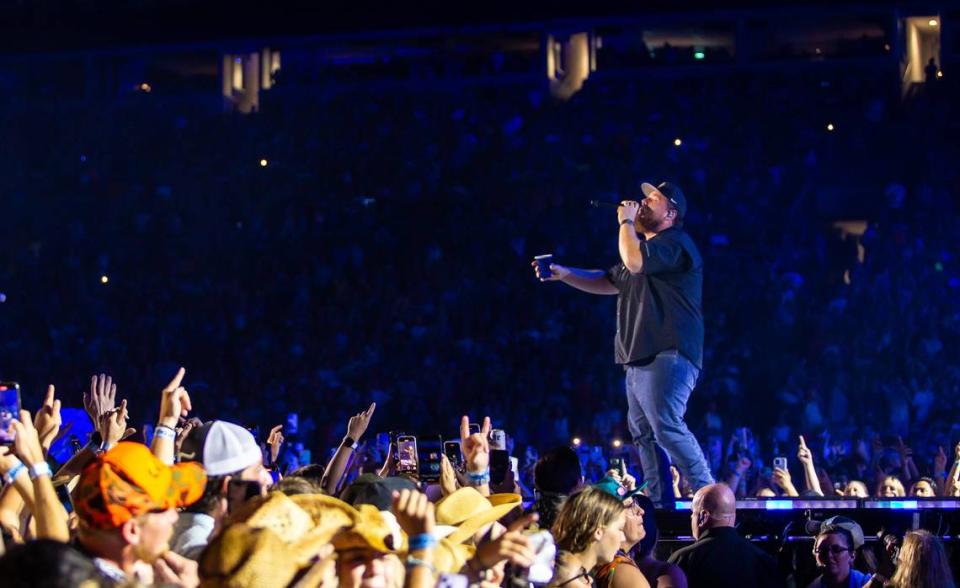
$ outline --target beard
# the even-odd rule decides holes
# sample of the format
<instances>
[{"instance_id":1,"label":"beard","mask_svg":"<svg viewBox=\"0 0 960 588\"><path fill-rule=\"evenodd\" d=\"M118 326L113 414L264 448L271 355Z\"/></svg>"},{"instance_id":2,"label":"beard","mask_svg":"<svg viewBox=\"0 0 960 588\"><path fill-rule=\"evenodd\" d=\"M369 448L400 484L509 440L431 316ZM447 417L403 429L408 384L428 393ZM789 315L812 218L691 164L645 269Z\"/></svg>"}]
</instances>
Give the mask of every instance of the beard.
<instances>
[{"instance_id":1,"label":"beard","mask_svg":"<svg viewBox=\"0 0 960 588\"><path fill-rule=\"evenodd\" d=\"M649 208L645 207L641 207L637 217L637 222L644 231L656 231L660 223L653 218L653 211Z\"/></svg>"}]
</instances>

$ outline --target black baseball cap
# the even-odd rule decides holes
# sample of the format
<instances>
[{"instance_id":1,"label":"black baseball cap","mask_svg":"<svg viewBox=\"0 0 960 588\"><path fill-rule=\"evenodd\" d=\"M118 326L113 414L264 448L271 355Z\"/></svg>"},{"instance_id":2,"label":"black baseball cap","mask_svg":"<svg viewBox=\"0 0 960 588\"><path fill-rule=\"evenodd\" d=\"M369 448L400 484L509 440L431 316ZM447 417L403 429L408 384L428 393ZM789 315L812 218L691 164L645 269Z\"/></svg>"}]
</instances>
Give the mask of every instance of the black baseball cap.
<instances>
[{"instance_id":1,"label":"black baseball cap","mask_svg":"<svg viewBox=\"0 0 960 588\"><path fill-rule=\"evenodd\" d=\"M681 219L685 217L687 210L687 201L681 189L675 184L665 181L656 186L649 183L641 183L641 189L645 197L650 195L652 192L657 191L664 195L678 211Z\"/></svg>"}]
</instances>

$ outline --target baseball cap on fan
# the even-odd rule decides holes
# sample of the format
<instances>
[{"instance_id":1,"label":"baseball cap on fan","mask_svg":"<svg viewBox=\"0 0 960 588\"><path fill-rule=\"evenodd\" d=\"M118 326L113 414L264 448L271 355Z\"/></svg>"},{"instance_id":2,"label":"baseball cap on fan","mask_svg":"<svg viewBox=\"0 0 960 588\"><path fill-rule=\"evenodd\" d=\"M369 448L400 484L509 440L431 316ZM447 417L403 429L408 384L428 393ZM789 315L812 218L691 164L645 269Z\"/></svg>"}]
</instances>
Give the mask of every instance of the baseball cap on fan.
<instances>
[{"instance_id":1,"label":"baseball cap on fan","mask_svg":"<svg viewBox=\"0 0 960 588\"><path fill-rule=\"evenodd\" d=\"M180 450L179 457L181 462L193 461L201 463L208 476L221 476L236 473L261 462L263 458L260 447L251 433L242 426L223 421L209 421L202 426L192 430L184 440Z\"/></svg>"},{"instance_id":2,"label":"baseball cap on fan","mask_svg":"<svg viewBox=\"0 0 960 588\"><path fill-rule=\"evenodd\" d=\"M88 465L83 471L73 495L73 502L80 521L91 528L108 529L119 527L132 518L155 511L188 506L199 499L203 494L207 477L202 467L195 463L186 463L169 466L153 455L149 448L141 444L132 442L121 442Z\"/></svg>"},{"instance_id":3,"label":"baseball cap on fan","mask_svg":"<svg viewBox=\"0 0 960 588\"><path fill-rule=\"evenodd\" d=\"M685 217L687 210L687 201L681 189L675 184L665 181L656 186L646 182L641 184L641 189L645 197L650 195L652 192L657 191L664 195L672 205L678 212L681 219Z\"/></svg>"}]
</instances>

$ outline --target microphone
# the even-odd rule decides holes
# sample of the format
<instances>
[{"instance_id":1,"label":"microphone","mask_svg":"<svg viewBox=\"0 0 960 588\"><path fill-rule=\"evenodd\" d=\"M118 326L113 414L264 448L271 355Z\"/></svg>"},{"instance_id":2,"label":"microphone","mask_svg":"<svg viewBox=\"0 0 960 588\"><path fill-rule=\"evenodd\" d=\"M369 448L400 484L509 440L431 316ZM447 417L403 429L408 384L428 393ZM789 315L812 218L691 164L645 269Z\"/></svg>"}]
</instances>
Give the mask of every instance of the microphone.
<instances>
[{"instance_id":1,"label":"microphone","mask_svg":"<svg viewBox=\"0 0 960 588\"><path fill-rule=\"evenodd\" d=\"M616 203L598 200L590 200L589 203L590 206L596 208L607 208L618 209L621 205L618 203Z\"/></svg>"}]
</instances>

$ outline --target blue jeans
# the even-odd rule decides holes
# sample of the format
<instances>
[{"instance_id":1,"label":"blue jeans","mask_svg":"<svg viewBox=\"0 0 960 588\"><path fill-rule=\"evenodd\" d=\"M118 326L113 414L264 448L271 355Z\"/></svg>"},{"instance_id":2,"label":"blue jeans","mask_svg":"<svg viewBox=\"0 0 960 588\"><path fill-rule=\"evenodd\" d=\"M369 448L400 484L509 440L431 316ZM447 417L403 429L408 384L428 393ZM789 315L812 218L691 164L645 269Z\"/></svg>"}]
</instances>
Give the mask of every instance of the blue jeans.
<instances>
[{"instance_id":1,"label":"blue jeans","mask_svg":"<svg viewBox=\"0 0 960 588\"><path fill-rule=\"evenodd\" d=\"M657 446L662 447L671 461L690 482L694 490L715 482L698 442L683 420L687 402L699 376L699 370L676 350L660 352L651 363L641 366L627 366L625 379L628 405L628 425L639 454L644 476L652 500L657 507L673 504L672 483L661 475Z\"/></svg>"}]
</instances>

